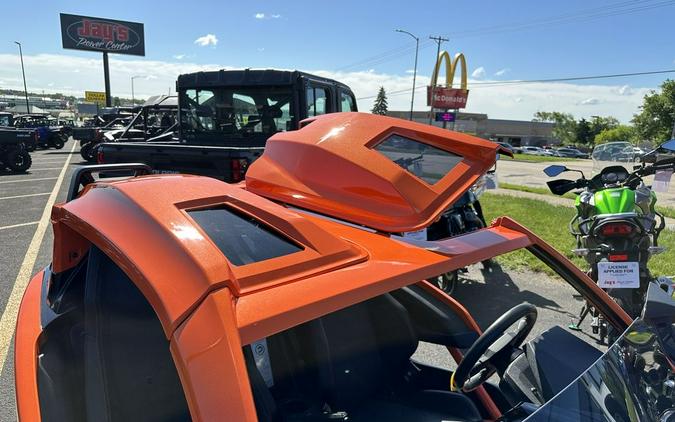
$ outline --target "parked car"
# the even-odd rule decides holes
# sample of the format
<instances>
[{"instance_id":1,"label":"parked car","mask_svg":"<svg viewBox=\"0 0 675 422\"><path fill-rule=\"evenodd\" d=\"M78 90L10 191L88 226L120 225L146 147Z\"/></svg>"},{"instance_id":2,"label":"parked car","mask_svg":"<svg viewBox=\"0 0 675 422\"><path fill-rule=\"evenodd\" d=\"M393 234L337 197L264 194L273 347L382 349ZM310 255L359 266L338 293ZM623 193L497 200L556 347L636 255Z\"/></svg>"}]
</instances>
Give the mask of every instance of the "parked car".
<instances>
[{"instance_id":1,"label":"parked car","mask_svg":"<svg viewBox=\"0 0 675 422\"><path fill-rule=\"evenodd\" d=\"M582 420L593 411L593 420L648 420L664 406L673 407L670 383L675 382L672 367L632 364L635 349L661 360L672 359L673 310L656 307L668 324L646 315L618 344L605 353L558 325L539 332L536 307L524 301L497 316L491 326L482 332L468 308L424 280L511 251L527 248L598 309L620 333L633 322L589 277L555 249L509 217L498 218L489 227L451 238L423 242L397 235L427 227L494 164L498 146L492 142L409 121L362 113L339 113L319 116L299 130L277 133L268 140L264 154L252 164L243 183L229 184L212 178L187 175L148 175L150 167L138 163L84 167L74 170L66 202L54 206L51 216L54 235L53 261L30 280L20 305L14 347L18 419L28 421L50 420L341 421L441 421L521 420L530 415L537 420ZM432 366L412 357L420 341L446 347L459 366L453 371ZM607 409L589 400L560 403L560 397L579 398L580 387L597 389ZM97 172L112 173L122 170L138 173L130 179L106 182L92 178ZM395 160L420 157L412 169L402 168ZM595 376L597 369L628 376ZM480 294L492 295L489 285Z\"/></svg>"},{"instance_id":2,"label":"parked car","mask_svg":"<svg viewBox=\"0 0 675 422\"><path fill-rule=\"evenodd\" d=\"M522 153L530 155L549 156L553 156L553 152L542 149L544 148L533 146L523 146L521 147Z\"/></svg>"},{"instance_id":3,"label":"parked car","mask_svg":"<svg viewBox=\"0 0 675 422\"><path fill-rule=\"evenodd\" d=\"M556 150L558 156L562 157L577 158L589 158L589 154L585 153L582 152L575 148L571 147L561 147Z\"/></svg>"},{"instance_id":4,"label":"parked car","mask_svg":"<svg viewBox=\"0 0 675 422\"><path fill-rule=\"evenodd\" d=\"M516 153L516 147L515 147L509 143L505 142L499 142L495 142L505 148L513 154Z\"/></svg>"}]
</instances>

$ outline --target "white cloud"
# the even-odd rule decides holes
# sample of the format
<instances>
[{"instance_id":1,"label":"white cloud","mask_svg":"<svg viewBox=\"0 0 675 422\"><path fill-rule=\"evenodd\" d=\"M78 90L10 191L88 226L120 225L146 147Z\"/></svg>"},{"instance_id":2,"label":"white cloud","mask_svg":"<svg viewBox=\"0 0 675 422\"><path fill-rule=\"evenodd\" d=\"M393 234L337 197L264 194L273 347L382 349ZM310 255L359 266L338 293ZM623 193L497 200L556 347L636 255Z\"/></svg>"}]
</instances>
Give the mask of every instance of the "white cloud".
<instances>
[{"instance_id":1,"label":"white cloud","mask_svg":"<svg viewBox=\"0 0 675 422\"><path fill-rule=\"evenodd\" d=\"M486 72L485 68L481 66L481 67L476 68L472 73L471 75L473 78L480 79L484 78L486 76Z\"/></svg>"},{"instance_id":2,"label":"white cloud","mask_svg":"<svg viewBox=\"0 0 675 422\"><path fill-rule=\"evenodd\" d=\"M278 14L266 14L261 12L254 14L254 18L259 20L272 19L278 19L282 17L282 15Z\"/></svg>"},{"instance_id":3,"label":"white cloud","mask_svg":"<svg viewBox=\"0 0 675 422\"><path fill-rule=\"evenodd\" d=\"M585 99L579 103L582 105L595 105L600 103L600 100L596 98L592 97Z\"/></svg>"},{"instance_id":4,"label":"white cloud","mask_svg":"<svg viewBox=\"0 0 675 422\"><path fill-rule=\"evenodd\" d=\"M620 87L619 87L617 92L621 95L628 95L632 94L632 90L630 86L628 85L624 85Z\"/></svg>"},{"instance_id":5,"label":"white cloud","mask_svg":"<svg viewBox=\"0 0 675 422\"><path fill-rule=\"evenodd\" d=\"M407 74L413 74L415 73L414 69L409 69L404 72Z\"/></svg>"},{"instance_id":6,"label":"white cloud","mask_svg":"<svg viewBox=\"0 0 675 422\"><path fill-rule=\"evenodd\" d=\"M498 76L502 76L511 70L508 68L504 68L499 70L493 75Z\"/></svg>"},{"instance_id":7,"label":"white cloud","mask_svg":"<svg viewBox=\"0 0 675 422\"><path fill-rule=\"evenodd\" d=\"M536 111L558 111L571 113L578 118L594 115L613 115L623 122L628 122L641 104L643 96L655 87L632 87L620 95L621 85L578 85L570 83L548 83L480 85L481 81L471 78L467 112L484 113L493 118L530 120ZM85 90L103 91L103 75L100 57L93 58L62 54L40 54L36 55L24 55L27 82L29 91L59 92L83 97ZM110 56L112 95L131 98L130 76L153 74L154 78L136 79L134 88L137 97L146 97L173 90L177 76L184 73L222 69L244 68L244 66L224 66L220 64L197 64L184 61L172 62ZM373 69L355 72L341 72L311 69L301 69L309 72L341 81L352 88L358 100L359 109L366 111L371 109L374 98L381 85L389 93L402 90L401 94L388 94L389 110L409 110L410 90L413 78L411 74L389 74L377 72ZM0 77L2 88L23 90L18 54L0 54ZM418 74L415 101L415 110L427 110L425 88L431 81L428 75ZM581 105L587 99L597 99L597 104Z\"/></svg>"},{"instance_id":8,"label":"white cloud","mask_svg":"<svg viewBox=\"0 0 675 422\"><path fill-rule=\"evenodd\" d=\"M172 56L174 59L181 60L187 56L184 54L177 54Z\"/></svg>"},{"instance_id":9,"label":"white cloud","mask_svg":"<svg viewBox=\"0 0 675 422\"><path fill-rule=\"evenodd\" d=\"M198 38L193 42L201 46L210 46L208 45L216 46L218 42L218 38L213 34L208 34Z\"/></svg>"}]
</instances>

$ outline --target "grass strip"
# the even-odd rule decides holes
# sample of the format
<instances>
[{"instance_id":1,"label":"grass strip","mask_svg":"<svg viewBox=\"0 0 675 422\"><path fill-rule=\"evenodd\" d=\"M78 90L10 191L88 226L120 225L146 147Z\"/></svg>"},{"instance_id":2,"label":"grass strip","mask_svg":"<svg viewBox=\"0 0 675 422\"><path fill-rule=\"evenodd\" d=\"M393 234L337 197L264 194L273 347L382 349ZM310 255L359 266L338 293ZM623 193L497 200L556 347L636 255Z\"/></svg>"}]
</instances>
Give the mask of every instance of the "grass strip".
<instances>
[{"instance_id":1,"label":"grass strip","mask_svg":"<svg viewBox=\"0 0 675 422\"><path fill-rule=\"evenodd\" d=\"M581 258L574 256L570 250L576 247L576 239L567 231L568 223L575 213L573 207L564 207L553 205L540 200L507 196L488 192L481 197L481 202L486 219L490 221L499 216L506 215L526 226L573 261L578 266L583 269L587 268L586 262ZM659 245L668 248L665 253L653 257L649 262L649 268L654 276L675 274L675 231L664 230L659 239ZM495 258L504 267L516 270L521 270L525 269L553 274L552 270L526 250L519 250Z\"/></svg>"}]
</instances>

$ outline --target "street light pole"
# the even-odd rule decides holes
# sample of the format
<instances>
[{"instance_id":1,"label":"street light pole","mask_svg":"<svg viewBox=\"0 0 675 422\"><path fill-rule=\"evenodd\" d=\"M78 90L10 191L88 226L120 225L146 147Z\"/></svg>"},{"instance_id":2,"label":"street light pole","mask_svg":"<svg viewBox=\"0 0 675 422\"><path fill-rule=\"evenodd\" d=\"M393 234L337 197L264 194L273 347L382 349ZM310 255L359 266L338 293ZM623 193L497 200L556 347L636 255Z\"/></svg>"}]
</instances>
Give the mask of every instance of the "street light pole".
<instances>
[{"instance_id":1,"label":"street light pole","mask_svg":"<svg viewBox=\"0 0 675 422\"><path fill-rule=\"evenodd\" d=\"M24 88L25 98L27 110L25 113L30 114L29 102L27 92L26 78L25 75L24 64L22 54L22 46L20 42L14 41L18 46L19 47L20 57L22 72Z\"/></svg>"},{"instance_id":2,"label":"street light pole","mask_svg":"<svg viewBox=\"0 0 675 422\"><path fill-rule=\"evenodd\" d=\"M407 34L415 39L416 43L415 56L414 68L413 79L413 85L411 99L410 113L409 120L412 121L413 119L413 113L414 101L416 82L416 77L418 57L419 42L419 38L407 31L399 29L397 29L394 31Z\"/></svg>"}]
</instances>

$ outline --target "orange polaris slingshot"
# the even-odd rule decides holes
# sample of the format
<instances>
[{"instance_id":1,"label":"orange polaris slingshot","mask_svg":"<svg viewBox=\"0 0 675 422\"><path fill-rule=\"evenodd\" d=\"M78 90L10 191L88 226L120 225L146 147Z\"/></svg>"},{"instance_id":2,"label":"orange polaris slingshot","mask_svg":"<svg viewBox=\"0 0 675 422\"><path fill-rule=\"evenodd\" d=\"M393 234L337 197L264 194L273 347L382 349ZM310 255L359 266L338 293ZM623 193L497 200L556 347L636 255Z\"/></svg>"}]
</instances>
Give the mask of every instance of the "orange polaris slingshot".
<instances>
[{"instance_id":1,"label":"orange polaris slingshot","mask_svg":"<svg viewBox=\"0 0 675 422\"><path fill-rule=\"evenodd\" d=\"M519 420L539 415L575 384L604 353L558 326L525 341L537 318L537 308L525 302L509 309L483 332L464 306L425 280L524 247L543 260L622 332L632 323L626 314L582 272L550 246L512 219L500 217L489 227L454 238L432 241L413 240L398 235L427 227L494 164L499 145L473 137L407 121L358 113L340 113L313 118L300 130L276 134L268 141L265 152L248 170L245 183L231 185L209 178L185 175L150 175L147 166L130 164L79 168L74 174L67 202L53 207L54 261L32 279L22 300L15 339L15 366L18 415L24 421L437 421ZM421 343L442 346L459 365L452 371L418 361L412 355ZM95 181L91 173L135 170L135 177L107 182ZM561 412L578 408L567 404L553 407ZM398 165L410 157L413 166Z\"/></svg>"}]
</instances>

